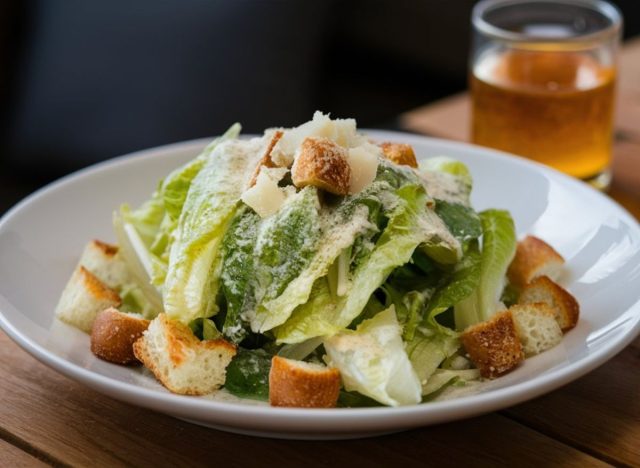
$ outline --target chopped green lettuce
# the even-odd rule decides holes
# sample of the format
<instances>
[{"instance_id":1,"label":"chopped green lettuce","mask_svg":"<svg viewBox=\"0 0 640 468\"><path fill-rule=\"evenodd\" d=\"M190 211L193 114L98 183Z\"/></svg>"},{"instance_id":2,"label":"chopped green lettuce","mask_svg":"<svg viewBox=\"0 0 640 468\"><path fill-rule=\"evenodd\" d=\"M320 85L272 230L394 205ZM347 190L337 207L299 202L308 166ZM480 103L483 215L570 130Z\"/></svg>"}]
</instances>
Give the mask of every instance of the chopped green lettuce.
<instances>
[{"instance_id":1,"label":"chopped green lettuce","mask_svg":"<svg viewBox=\"0 0 640 468\"><path fill-rule=\"evenodd\" d=\"M480 219L478 215L471 207L458 203L441 200L436 200L436 213L444 222L447 226L450 232L462 243L479 238L482 234L482 227Z\"/></svg>"},{"instance_id":2,"label":"chopped green lettuce","mask_svg":"<svg viewBox=\"0 0 640 468\"><path fill-rule=\"evenodd\" d=\"M378 228L369 221L372 214L371 206L375 205L375 187L358 196L345 199L336 209L327 209L307 222L304 232L313 231L307 234L307 243L313 238L317 241L314 248L314 254L307 266L291 279L284 290L276 297L266 297L256 311L256 317L252 321L252 330L257 331L267 331L287 321L296 308L302 304L310 302L310 296L317 280L327 275L331 266L341 254L352 245L359 236L367 235L372 237ZM347 281L343 280L342 287L347 287Z\"/></svg>"},{"instance_id":3,"label":"chopped green lettuce","mask_svg":"<svg viewBox=\"0 0 640 468\"><path fill-rule=\"evenodd\" d=\"M218 312L216 301L221 265L220 249L225 232L237 208L247 172L255 163L254 153L247 151L235 141L231 140L216 147L191 183L186 199L173 235L175 239L171 245L168 268L164 285L164 307L168 317L187 323L198 317L209 317Z\"/></svg>"},{"instance_id":4,"label":"chopped green lettuce","mask_svg":"<svg viewBox=\"0 0 640 468\"><path fill-rule=\"evenodd\" d=\"M456 333L444 333L436 330L425 328L420 328L411 341L407 342L406 347L407 353L420 382L424 386L444 360L453 355L461 347Z\"/></svg>"},{"instance_id":5,"label":"chopped green lettuce","mask_svg":"<svg viewBox=\"0 0 640 468\"><path fill-rule=\"evenodd\" d=\"M300 343L284 345L280 349L277 354L282 357L295 360L303 360L313 353L322 343L322 338L316 337Z\"/></svg>"},{"instance_id":6,"label":"chopped green lettuce","mask_svg":"<svg viewBox=\"0 0 640 468\"><path fill-rule=\"evenodd\" d=\"M239 209L224 237L222 245L222 251L223 263L221 275L222 290L227 302L227 309L223 327L223 334L234 343L240 343L248 333L248 324L241 318L249 311L254 309L256 305L256 300L254 292L254 250L258 235L258 230L261 219L259 215L246 206Z\"/></svg>"},{"instance_id":7,"label":"chopped green lettuce","mask_svg":"<svg viewBox=\"0 0 640 468\"><path fill-rule=\"evenodd\" d=\"M390 308L361 323L356 330L346 330L324 340L324 346L327 354L325 358L327 364L339 369L346 391L356 391L381 403L392 406L415 404L421 400L421 385L405 351L401 335L401 328L396 318L394 307Z\"/></svg>"},{"instance_id":8,"label":"chopped green lettuce","mask_svg":"<svg viewBox=\"0 0 640 468\"><path fill-rule=\"evenodd\" d=\"M126 204L122 205L119 211L114 214L114 228L123 257L132 275L136 288L130 285L125 298L126 307L143 309L147 315L152 316L164 310L161 293L165 281L169 259L169 250L174 230L192 180L200 170L216 146L222 141L232 138L236 138L240 131L240 124L234 124L224 135L212 141L198 157L180 168L173 171L165 180L160 182L152 197L138 208L133 210Z\"/></svg>"},{"instance_id":9,"label":"chopped green lettuce","mask_svg":"<svg viewBox=\"0 0 640 468\"><path fill-rule=\"evenodd\" d=\"M465 164L452 158L444 156L440 156L422 160L419 164L419 172L428 193L434 198L469 205L471 192L473 183L470 172Z\"/></svg>"},{"instance_id":10,"label":"chopped green lettuce","mask_svg":"<svg viewBox=\"0 0 640 468\"><path fill-rule=\"evenodd\" d=\"M267 331L285 321L295 306L288 302L274 307L273 302L278 303L277 299L284 296L288 298L288 293L293 282L300 282L301 274L307 270L321 247L318 245L321 235L321 225L319 213L320 206L317 189L310 186L304 188L290 199L278 212L261 223L254 250L255 256L253 274L255 284L256 306L254 314L250 317L252 330L256 332Z\"/></svg>"},{"instance_id":11,"label":"chopped green lettuce","mask_svg":"<svg viewBox=\"0 0 640 468\"><path fill-rule=\"evenodd\" d=\"M224 141L237 138L241 130L240 124L235 123L221 136L215 139L202 151L200 155L183 166L175 170L166 178L161 187L161 191L162 197L166 211L171 220L177 222L179 218L186 200L189 189L193 180L207 162L211 154L218 145Z\"/></svg>"},{"instance_id":12,"label":"chopped green lettuce","mask_svg":"<svg viewBox=\"0 0 640 468\"><path fill-rule=\"evenodd\" d=\"M442 327L436 322L436 317L443 312L461 302L475 292L480 281L481 267L481 257L477 241L472 241L464 257L456 266L454 270L451 274L444 277L443 284L438 287L433 294L429 302L425 316L425 325L438 329Z\"/></svg>"},{"instance_id":13,"label":"chopped green lettuce","mask_svg":"<svg viewBox=\"0 0 640 468\"><path fill-rule=\"evenodd\" d=\"M408 262L417 246L428 241L441 233L440 229L434 229L426 207L426 194L422 185L405 185L394 192L388 191L386 197L392 200L389 204L392 208L389 214L389 220L384 230L378 239L372 252L354 269L348 293L336 301L332 300L328 287L320 282L316 287L315 297L297 308L288 320L274 331L279 342L290 343L300 342L313 337L336 333L350 324L362 311L373 293L386 279L394 269Z\"/></svg>"},{"instance_id":14,"label":"chopped green lettuce","mask_svg":"<svg viewBox=\"0 0 640 468\"><path fill-rule=\"evenodd\" d=\"M432 375L430 379L422 386L423 402L432 400L441 394L444 389L451 386L464 386L468 382L474 381L480 379L480 373L478 369L458 370L437 369Z\"/></svg>"},{"instance_id":15,"label":"chopped green lettuce","mask_svg":"<svg viewBox=\"0 0 640 468\"><path fill-rule=\"evenodd\" d=\"M243 398L249 398L259 400L268 400L269 394L269 375L272 357L269 353L262 349L249 350L241 348L231 361L226 370L226 374L225 389L234 395Z\"/></svg>"},{"instance_id":16,"label":"chopped green lettuce","mask_svg":"<svg viewBox=\"0 0 640 468\"><path fill-rule=\"evenodd\" d=\"M213 320L204 318L198 318L189 323L189 326L193 332L199 339L204 340L215 340L222 337L222 333L218 330Z\"/></svg>"},{"instance_id":17,"label":"chopped green lettuce","mask_svg":"<svg viewBox=\"0 0 640 468\"><path fill-rule=\"evenodd\" d=\"M501 308L500 298L504 288L506 271L515 253L516 245L516 237L513 219L507 211L491 209L480 213L483 231L482 247L479 282L473 294L455 305L455 325L458 330L462 330L471 325L487 320Z\"/></svg>"},{"instance_id":18,"label":"chopped green lettuce","mask_svg":"<svg viewBox=\"0 0 640 468\"><path fill-rule=\"evenodd\" d=\"M151 276L153 272L153 255L149 251L135 229L131 224L125 224L121 214L116 212L113 217L114 230L118 241L119 250L119 254L127 265L130 276L135 285L140 291L144 298L139 296L135 298L131 297L127 299L129 306L136 307L133 302L138 303L138 307L148 308L152 311L154 315L163 311L163 305L160 291L151 283Z\"/></svg>"}]
</instances>

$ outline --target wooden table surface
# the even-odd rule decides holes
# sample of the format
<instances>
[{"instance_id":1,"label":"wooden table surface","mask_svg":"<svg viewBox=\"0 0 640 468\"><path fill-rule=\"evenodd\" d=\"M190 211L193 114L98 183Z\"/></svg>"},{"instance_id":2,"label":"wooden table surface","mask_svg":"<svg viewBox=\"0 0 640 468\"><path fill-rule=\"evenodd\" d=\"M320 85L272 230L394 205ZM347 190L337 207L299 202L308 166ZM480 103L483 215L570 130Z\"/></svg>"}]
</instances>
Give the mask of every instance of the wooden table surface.
<instances>
[{"instance_id":1,"label":"wooden table surface","mask_svg":"<svg viewBox=\"0 0 640 468\"><path fill-rule=\"evenodd\" d=\"M414 466L418 465L529 466L563 466L640 465L640 339L635 341L607 364L561 389L513 408L468 420L364 440L307 442L264 439L226 433L204 428L111 399L62 376L37 361L0 332L0 467L55 465L88 466L247 466L267 464L271 466ZM640 218L640 39L626 45L622 56L612 196ZM406 130L461 140L467 139L469 98L463 94L400 116L402 125Z\"/></svg>"}]
</instances>

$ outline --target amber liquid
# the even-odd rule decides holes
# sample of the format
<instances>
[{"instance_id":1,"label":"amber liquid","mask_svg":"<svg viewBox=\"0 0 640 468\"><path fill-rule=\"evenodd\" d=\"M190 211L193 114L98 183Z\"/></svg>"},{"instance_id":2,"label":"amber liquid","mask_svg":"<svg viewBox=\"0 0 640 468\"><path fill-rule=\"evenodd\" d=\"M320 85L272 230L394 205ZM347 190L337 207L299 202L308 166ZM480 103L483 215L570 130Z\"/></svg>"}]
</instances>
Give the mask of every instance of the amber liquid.
<instances>
[{"instance_id":1,"label":"amber liquid","mask_svg":"<svg viewBox=\"0 0 640 468\"><path fill-rule=\"evenodd\" d=\"M587 54L558 51L512 50L498 54L486 55L480 59L474 68L471 79L473 101L472 138L475 143L524 156L551 166L573 176L587 180L596 178L608 169L611 155L614 85L615 72L613 68L603 66Z\"/></svg>"}]
</instances>

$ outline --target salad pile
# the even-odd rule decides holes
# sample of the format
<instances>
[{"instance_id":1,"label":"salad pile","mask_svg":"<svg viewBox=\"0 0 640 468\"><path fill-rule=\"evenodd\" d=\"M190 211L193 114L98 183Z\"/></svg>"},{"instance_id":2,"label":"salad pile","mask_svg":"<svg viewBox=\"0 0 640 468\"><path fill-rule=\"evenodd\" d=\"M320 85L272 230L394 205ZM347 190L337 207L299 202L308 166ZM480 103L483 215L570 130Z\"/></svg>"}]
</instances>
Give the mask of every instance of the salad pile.
<instances>
[{"instance_id":1,"label":"salad pile","mask_svg":"<svg viewBox=\"0 0 640 468\"><path fill-rule=\"evenodd\" d=\"M124 204L115 215L114 222L121 253L135 280L122 291L123 309L152 318L160 313L188 325L200 339L225 338L239 350L227 368L225 390L241 397L263 399L268 396L268 377L272 356L322 363L339 370L343 386L338 403L344 406L413 404L431 399L447 387L480 378L460 346L460 330L488 319L509 301L504 278L517 246L513 220L507 211L492 209L477 213L470 204L472 179L464 163L443 156L422 160L417 167L397 164L386 158L382 148L357 132L354 120L336 120L316 112L312 121L293 129L267 130L264 136L247 140L238 138L240 128L236 124L197 157L161 180L151 198L135 210ZM348 194L338 195L316 185L295 186L291 175L303 141L311 136L326 139L343 148L352 172ZM269 164L260 164L271 141ZM272 144L276 131L281 136Z\"/></svg>"}]
</instances>

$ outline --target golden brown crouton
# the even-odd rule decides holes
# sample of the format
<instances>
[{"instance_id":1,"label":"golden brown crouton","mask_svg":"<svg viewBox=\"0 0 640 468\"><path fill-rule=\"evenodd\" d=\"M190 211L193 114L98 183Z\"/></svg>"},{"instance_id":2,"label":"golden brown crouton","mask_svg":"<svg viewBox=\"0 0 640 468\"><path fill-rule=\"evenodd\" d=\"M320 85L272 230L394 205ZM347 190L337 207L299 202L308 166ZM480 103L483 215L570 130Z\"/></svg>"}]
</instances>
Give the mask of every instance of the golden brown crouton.
<instances>
[{"instance_id":1,"label":"golden brown crouton","mask_svg":"<svg viewBox=\"0 0 640 468\"><path fill-rule=\"evenodd\" d=\"M340 372L335 368L329 368L319 364L315 364L283 358L278 356L273 356L269 379L269 398L271 406L321 408L336 407L340 386Z\"/></svg>"},{"instance_id":2,"label":"golden brown crouton","mask_svg":"<svg viewBox=\"0 0 640 468\"><path fill-rule=\"evenodd\" d=\"M495 378L510 371L524 360L524 353L517 334L513 318L510 311L504 311L495 315L489 320L469 327L463 332L460 338L463 346L471 359L479 369L482 376L486 378Z\"/></svg>"},{"instance_id":3,"label":"golden brown crouton","mask_svg":"<svg viewBox=\"0 0 640 468\"><path fill-rule=\"evenodd\" d=\"M552 279L557 279L565 259L549 245L540 239L532 236L527 236L525 239L518 243L515 256L509 267L507 274L510 282L518 289L522 288L536 277L544 275L548 276Z\"/></svg>"},{"instance_id":4,"label":"golden brown crouton","mask_svg":"<svg viewBox=\"0 0 640 468\"><path fill-rule=\"evenodd\" d=\"M98 314L93 324L91 335L91 351L98 357L107 361L119 364L127 364L136 363L137 360L133 352L133 343L142 336L143 332L148 328L149 321L142 318L129 314L125 314L114 308L108 308Z\"/></svg>"},{"instance_id":5,"label":"golden brown crouton","mask_svg":"<svg viewBox=\"0 0 640 468\"><path fill-rule=\"evenodd\" d=\"M348 154L346 149L326 138L307 137L303 141L298 154L292 167L292 179L295 186L299 188L310 185L315 186L337 195L348 195L351 179L351 170L347 160Z\"/></svg>"},{"instance_id":6,"label":"golden brown crouton","mask_svg":"<svg viewBox=\"0 0 640 468\"><path fill-rule=\"evenodd\" d=\"M535 279L524 288L519 297L518 303L524 304L541 302L546 304L553 310L556 319L561 329L565 333L576 326L579 318L580 309L577 300L566 290L546 276L542 276Z\"/></svg>"},{"instance_id":7,"label":"golden brown crouton","mask_svg":"<svg viewBox=\"0 0 640 468\"><path fill-rule=\"evenodd\" d=\"M85 246L78 265L81 265L109 287L117 291L126 283L129 281L130 276L126 265L119 254L119 247L97 240L93 240Z\"/></svg>"},{"instance_id":8,"label":"golden brown crouton","mask_svg":"<svg viewBox=\"0 0 640 468\"><path fill-rule=\"evenodd\" d=\"M418 166L414 151L411 145L405 144L385 142L380 145L381 147L385 158L399 165L404 165L417 168Z\"/></svg>"},{"instance_id":9,"label":"golden brown crouton","mask_svg":"<svg viewBox=\"0 0 640 468\"><path fill-rule=\"evenodd\" d=\"M84 331L90 333L95 319L99 312L110 307L119 307L121 299L117 292L110 288L83 266L78 266L74 272L62 293L61 297L56 309L56 314L59 319Z\"/></svg>"},{"instance_id":10,"label":"golden brown crouton","mask_svg":"<svg viewBox=\"0 0 640 468\"><path fill-rule=\"evenodd\" d=\"M557 345L562 339L563 334L557 321L556 321L554 312L550 307L543 303L533 303L529 304L518 304L508 308L512 315L518 336L526 356L530 356L538 354Z\"/></svg>"},{"instance_id":11,"label":"golden brown crouton","mask_svg":"<svg viewBox=\"0 0 640 468\"><path fill-rule=\"evenodd\" d=\"M95 239L90 242L89 246L90 245L99 250L107 257L111 257L115 256L118 252L118 246L106 243L99 240Z\"/></svg>"},{"instance_id":12,"label":"golden brown crouton","mask_svg":"<svg viewBox=\"0 0 640 468\"><path fill-rule=\"evenodd\" d=\"M194 335L189 327L177 321L170 321L165 314L161 314L151 322L141 338L134 343L133 348L135 356L145 365L166 388L175 393L190 395L203 395L218 389L226 380L226 368L236 353L235 346L223 339L201 341Z\"/></svg>"},{"instance_id":13,"label":"golden brown crouton","mask_svg":"<svg viewBox=\"0 0 640 468\"><path fill-rule=\"evenodd\" d=\"M271 157L271 153L274 147L283 135L283 131L277 130L273 135L269 143L268 144L264 154L258 163L252 175L248 186L252 188L255 184L259 173L262 167L272 168L277 166L273 161Z\"/></svg>"}]
</instances>

